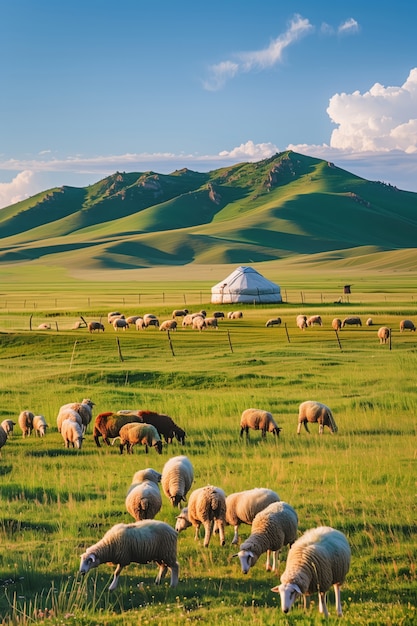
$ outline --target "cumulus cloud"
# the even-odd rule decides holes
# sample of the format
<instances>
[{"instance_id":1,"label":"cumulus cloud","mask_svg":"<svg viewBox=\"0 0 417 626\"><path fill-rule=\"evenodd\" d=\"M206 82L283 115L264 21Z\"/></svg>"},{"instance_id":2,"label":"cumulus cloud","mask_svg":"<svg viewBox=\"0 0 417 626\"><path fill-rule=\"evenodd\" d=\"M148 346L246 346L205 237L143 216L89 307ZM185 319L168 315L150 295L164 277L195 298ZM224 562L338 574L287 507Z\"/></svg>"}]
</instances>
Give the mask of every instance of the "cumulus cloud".
<instances>
[{"instance_id":1,"label":"cumulus cloud","mask_svg":"<svg viewBox=\"0 0 417 626\"><path fill-rule=\"evenodd\" d=\"M208 80L203 83L206 90L213 91L218 90L230 79L240 73L245 73L254 70L263 70L269 68L282 61L283 52L290 45L312 30L313 28L308 19L303 18L299 15L295 15L291 21L287 30L281 35L272 41L268 47L261 50L238 53L235 61L227 60L215 65L211 66L209 70L210 75Z\"/></svg>"},{"instance_id":2,"label":"cumulus cloud","mask_svg":"<svg viewBox=\"0 0 417 626\"><path fill-rule=\"evenodd\" d=\"M243 143L229 151L221 151L219 154L220 158L229 159L233 161L240 160L253 161L257 161L269 158L280 151L278 149L273 143L264 143L256 144L252 141L248 141Z\"/></svg>"},{"instance_id":3,"label":"cumulus cloud","mask_svg":"<svg viewBox=\"0 0 417 626\"><path fill-rule=\"evenodd\" d=\"M34 193L33 176L33 171L25 170L16 175L11 182L5 183L0 183L0 207L5 207L25 199Z\"/></svg>"}]
</instances>

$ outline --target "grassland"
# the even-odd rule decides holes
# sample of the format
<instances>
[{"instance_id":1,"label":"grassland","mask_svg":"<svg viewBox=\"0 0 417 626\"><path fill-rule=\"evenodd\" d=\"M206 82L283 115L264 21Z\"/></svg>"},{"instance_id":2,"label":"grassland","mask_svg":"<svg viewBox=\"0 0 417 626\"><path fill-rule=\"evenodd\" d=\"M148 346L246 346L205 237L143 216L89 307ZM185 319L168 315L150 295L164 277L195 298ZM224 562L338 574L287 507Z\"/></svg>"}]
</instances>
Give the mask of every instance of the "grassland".
<instances>
[{"instance_id":1,"label":"grassland","mask_svg":"<svg viewBox=\"0 0 417 626\"><path fill-rule=\"evenodd\" d=\"M257 266L267 277L280 283L286 300L280 306L243 306L243 320L222 322L219 330L200 333L184 328L168 336L153 329L116 334L110 327L100 335L89 335L85 329L71 330L78 319L97 319L118 307L128 314L152 311L166 319L174 308L213 309L209 302L209 287L234 268L217 266L143 270L134 274L67 274L60 268L9 266L0 268L1 418L15 418L24 407L45 415L51 427L45 439L22 438L18 429L2 450L0 461L0 624L79 624L83 625L184 624L321 624L316 603L306 615L299 604L288 616L281 613L278 596L270 591L280 578L264 570L264 558L244 577L230 543L233 532L227 528L227 545L221 548L214 539L207 550L194 540L191 529L179 535L180 584L174 589L153 584L157 567L131 565L123 571L119 590L107 592L113 569L105 564L82 580L77 575L80 554L115 523L131 521L123 504L133 472L148 465L160 470L169 456L184 453L193 461L196 487L209 483L220 485L227 493L257 486L272 487L299 512L300 530L326 523L346 532L352 548L352 566L342 591L345 624L414 624L416 620L417 547L416 529L417 398L415 380L417 357L415 333L399 333L399 320L405 316L416 320L416 276L407 257L370 258L329 263L327 258L299 259L297 263ZM116 448L96 447L89 431L80 452L65 449L54 424L60 404L85 397L94 399L96 412L126 408L151 408L170 414L189 434L184 448L173 442L160 456L137 449L132 456L121 456ZM315 398L331 406L339 427L339 434L296 433L298 403ZM283 429L278 440L252 433L248 442L239 438L239 415L249 405L270 409ZM374 320L374 326L341 330L337 341L330 320L354 313ZM320 313L325 325L302 332L295 327L295 315ZM392 345L379 345L376 333L380 325L392 327ZM174 525L176 513L165 499L159 517ZM265 328L265 320L278 314L283 320L280 328ZM345 283L352 283L352 294L336 304ZM330 623L336 623L333 594L329 594ZM37 323L50 321L51 331L36 331ZM241 534L246 538L251 528L243 526ZM284 568L286 550L282 553L280 571Z\"/></svg>"}]
</instances>

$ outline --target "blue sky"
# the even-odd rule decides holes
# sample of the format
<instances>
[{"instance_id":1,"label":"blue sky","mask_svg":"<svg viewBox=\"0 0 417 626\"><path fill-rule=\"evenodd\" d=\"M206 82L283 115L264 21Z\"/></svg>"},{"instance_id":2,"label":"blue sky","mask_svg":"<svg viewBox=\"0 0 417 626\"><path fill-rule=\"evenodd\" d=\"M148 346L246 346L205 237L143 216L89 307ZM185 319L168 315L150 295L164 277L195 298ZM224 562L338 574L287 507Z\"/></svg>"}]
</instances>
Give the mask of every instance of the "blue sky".
<instances>
[{"instance_id":1,"label":"blue sky","mask_svg":"<svg viewBox=\"0 0 417 626\"><path fill-rule=\"evenodd\" d=\"M122 3L97 0L0 0L0 208L41 191L60 185L85 186L117 171L154 171L167 174L184 166L200 172L244 161L257 161L287 149L332 161L337 165L367 179L383 181L417 193L417 5L414 0L342 1L218 0L208 1L126 0Z\"/></svg>"}]
</instances>

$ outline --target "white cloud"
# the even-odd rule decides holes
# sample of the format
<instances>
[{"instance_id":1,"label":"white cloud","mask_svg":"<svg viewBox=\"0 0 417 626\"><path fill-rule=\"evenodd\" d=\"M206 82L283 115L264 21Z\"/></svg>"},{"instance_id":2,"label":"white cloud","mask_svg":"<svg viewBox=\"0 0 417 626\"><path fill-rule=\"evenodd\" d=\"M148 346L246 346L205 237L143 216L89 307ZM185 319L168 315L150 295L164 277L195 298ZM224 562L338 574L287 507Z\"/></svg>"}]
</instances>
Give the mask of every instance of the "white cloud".
<instances>
[{"instance_id":1,"label":"white cloud","mask_svg":"<svg viewBox=\"0 0 417 626\"><path fill-rule=\"evenodd\" d=\"M18 202L33 195L35 187L33 184L33 171L25 170L16 175L11 182L5 183L0 183L0 207L4 207Z\"/></svg>"},{"instance_id":2,"label":"white cloud","mask_svg":"<svg viewBox=\"0 0 417 626\"><path fill-rule=\"evenodd\" d=\"M218 154L221 158L230 159L233 161L240 160L253 161L257 161L269 158L280 151L273 143L266 143L256 144L252 141L247 141L247 142L229 151L222 151Z\"/></svg>"},{"instance_id":3,"label":"white cloud","mask_svg":"<svg viewBox=\"0 0 417 626\"><path fill-rule=\"evenodd\" d=\"M349 18L343 23L338 27L338 33L341 34L349 34L358 32L359 28L359 24L358 23L355 19L351 18Z\"/></svg>"}]
</instances>

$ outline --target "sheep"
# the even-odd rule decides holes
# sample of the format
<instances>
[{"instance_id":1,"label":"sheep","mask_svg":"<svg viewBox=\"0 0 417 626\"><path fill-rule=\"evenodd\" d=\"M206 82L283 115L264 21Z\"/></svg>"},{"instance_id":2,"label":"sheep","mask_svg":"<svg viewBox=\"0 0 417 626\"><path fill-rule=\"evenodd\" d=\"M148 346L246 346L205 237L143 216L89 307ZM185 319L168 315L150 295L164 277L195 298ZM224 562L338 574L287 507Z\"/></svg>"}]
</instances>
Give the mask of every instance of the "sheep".
<instances>
[{"instance_id":1,"label":"sheep","mask_svg":"<svg viewBox=\"0 0 417 626\"><path fill-rule=\"evenodd\" d=\"M390 338L390 330L388 327L382 326L384 327L380 327L377 334L380 342L380 344L385 344L387 343L389 338Z\"/></svg>"},{"instance_id":2,"label":"sheep","mask_svg":"<svg viewBox=\"0 0 417 626\"><path fill-rule=\"evenodd\" d=\"M88 322L88 329L90 333L93 333L95 331L99 332L102 331L104 332L105 329L103 324L97 321L92 321Z\"/></svg>"},{"instance_id":3,"label":"sheep","mask_svg":"<svg viewBox=\"0 0 417 626\"><path fill-rule=\"evenodd\" d=\"M249 439L249 429L258 430L262 430L262 437L265 438L267 432L271 432L275 436L279 436L280 431L282 430L276 423L271 413L261 409L250 408L243 411L240 422L240 437L242 437L245 430L246 434L246 438Z\"/></svg>"},{"instance_id":4,"label":"sheep","mask_svg":"<svg viewBox=\"0 0 417 626\"><path fill-rule=\"evenodd\" d=\"M172 319L174 319L177 317L182 317L186 316L189 312L188 309L184 309L178 310L177 309L172 312Z\"/></svg>"},{"instance_id":5,"label":"sheep","mask_svg":"<svg viewBox=\"0 0 417 626\"><path fill-rule=\"evenodd\" d=\"M236 319L240 319L243 318L243 312L241 311L235 311L233 312L229 312L227 316L229 320L230 319L232 320Z\"/></svg>"},{"instance_id":6,"label":"sheep","mask_svg":"<svg viewBox=\"0 0 417 626\"><path fill-rule=\"evenodd\" d=\"M372 318L368 318L366 321L366 326L373 326L373 322Z\"/></svg>"},{"instance_id":7,"label":"sheep","mask_svg":"<svg viewBox=\"0 0 417 626\"><path fill-rule=\"evenodd\" d=\"M234 527L234 534L232 544L238 544L239 540L239 525L242 523L251 525L257 513L258 513L272 503L281 501L279 495L273 490L266 488L255 488L244 491L229 494L226 498L226 523Z\"/></svg>"},{"instance_id":8,"label":"sheep","mask_svg":"<svg viewBox=\"0 0 417 626\"><path fill-rule=\"evenodd\" d=\"M276 317L278 318L272 318L267 321L265 325L265 327L281 326L281 321L282 321L280 317Z\"/></svg>"},{"instance_id":9,"label":"sheep","mask_svg":"<svg viewBox=\"0 0 417 626\"><path fill-rule=\"evenodd\" d=\"M213 311L212 317L217 318L215 319L220 319L225 318L225 316L224 312L220 311L215 311L214 313Z\"/></svg>"},{"instance_id":10,"label":"sheep","mask_svg":"<svg viewBox=\"0 0 417 626\"><path fill-rule=\"evenodd\" d=\"M47 323L40 323L37 328L40 330L50 330L51 328L51 324Z\"/></svg>"},{"instance_id":11,"label":"sheep","mask_svg":"<svg viewBox=\"0 0 417 626\"><path fill-rule=\"evenodd\" d=\"M161 474L152 468L146 468L135 473L128 491L125 501L126 508L129 514L137 521L145 519L153 519L158 513L162 506L162 499L158 484L161 479Z\"/></svg>"},{"instance_id":12,"label":"sheep","mask_svg":"<svg viewBox=\"0 0 417 626\"><path fill-rule=\"evenodd\" d=\"M194 315L189 313L183 317L182 323L182 327L192 326L193 325L193 321Z\"/></svg>"},{"instance_id":13,"label":"sheep","mask_svg":"<svg viewBox=\"0 0 417 626\"><path fill-rule=\"evenodd\" d=\"M137 410L135 413L142 418L143 422L153 425L157 430L160 436L164 438L166 443L171 443L174 437L182 444L185 443L186 432L176 424L170 416L149 411L143 410Z\"/></svg>"},{"instance_id":14,"label":"sheep","mask_svg":"<svg viewBox=\"0 0 417 626\"><path fill-rule=\"evenodd\" d=\"M66 449L67 448L71 447L79 449L82 449L83 433L82 426L78 422L68 418L64 419L61 425L61 435L64 441Z\"/></svg>"},{"instance_id":15,"label":"sheep","mask_svg":"<svg viewBox=\"0 0 417 626\"><path fill-rule=\"evenodd\" d=\"M206 317L205 320L205 325L208 329L209 327L218 330L218 318L212 317Z\"/></svg>"},{"instance_id":16,"label":"sheep","mask_svg":"<svg viewBox=\"0 0 417 626\"><path fill-rule=\"evenodd\" d=\"M85 398L80 402L72 402L61 406L58 412L57 421L57 428L59 433L61 430L61 425L64 419L70 419L79 422L85 432L92 419L92 410L95 404L90 398Z\"/></svg>"},{"instance_id":17,"label":"sheep","mask_svg":"<svg viewBox=\"0 0 417 626\"><path fill-rule=\"evenodd\" d=\"M342 325L342 320L339 318L334 318L332 321L332 328L336 331L341 329Z\"/></svg>"},{"instance_id":18,"label":"sheep","mask_svg":"<svg viewBox=\"0 0 417 626\"><path fill-rule=\"evenodd\" d=\"M100 436L102 437L104 442L110 447L110 439L116 438L119 434L121 427L128 423L134 422L137 423L143 423L143 419L136 414L132 413L128 413L120 414L112 412L107 412L97 415L94 422L93 437L97 447L101 447L99 440Z\"/></svg>"},{"instance_id":19,"label":"sheep","mask_svg":"<svg viewBox=\"0 0 417 626\"><path fill-rule=\"evenodd\" d=\"M112 323L113 327L116 332L120 329L123 329L124 332L129 326L128 322L123 318L115 318Z\"/></svg>"},{"instance_id":20,"label":"sheep","mask_svg":"<svg viewBox=\"0 0 417 626\"><path fill-rule=\"evenodd\" d=\"M224 531L226 511L226 496L223 490L215 486L210 485L194 490L189 497L188 507L183 508L177 519L175 528L177 532L181 531L192 525L195 527L195 540L198 540L199 531L202 524L205 530L204 543L204 547L208 547L212 535L213 529L219 532L219 538L221 547L225 545L225 536Z\"/></svg>"},{"instance_id":21,"label":"sheep","mask_svg":"<svg viewBox=\"0 0 417 626\"><path fill-rule=\"evenodd\" d=\"M142 330L146 327L145 326L144 322L143 317L138 317L138 318L135 323L136 330Z\"/></svg>"},{"instance_id":22,"label":"sheep","mask_svg":"<svg viewBox=\"0 0 417 626\"><path fill-rule=\"evenodd\" d=\"M116 564L116 568L112 582L109 587L109 591L116 589L122 569L132 562L143 564L155 562L160 566L155 583L160 584L169 567L171 571L170 587L174 587L178 584L179 572L179 564L177 560L177 547L178 533L167 523L156 520L143 520L127 524L121 523L115 525L107 531L101 540L89 547L81 557L79 572L84 575L92 568L108 562Z\"/></svg>"},{"instance_id":23,"label":"sheep","mask_svg":"<svg viewBox=\"0 0 417 626\"><path fill-rule=\"evenodd\" d=\"M341 594L340 589L350 568L351 552L347 538L343 533L330 527L322 526L308 530L293 544L288 553L285 570L281 576L281 584L271 590L280 593L282 611L287 614L298 596L303 594L305 608L307 596L319 592L319 611L328 619L328 611L326 603L326 595L331 586L334 586L337 616L342 617Z\"/></svg>"},{"instance_id":24,"label":"sheep","mask_svg":"<svg viewBox=\"0 0 417 626\"><path fill-rule=\"evenodd\" d=\"M307 320L307 326L319 325L322 326L322 319L320 315L313 315L315 316L310 316Z\"/></svg>"},{"instance_id":25,"label":"sheep","mask_svg":"<svg viewBox=\"0 0 417 626\"><path fill-rule=\"evenodd\" d=\"M107 317L109 325L110 324L112 324L113 320L118 317L123 317L124 319L124 315L123 315L118 311L114 311L116 312L110 312Z\"/></svg>"},{"instance_id":26,"label":"sheep","mask_svg":"<svg viewBox=\"0 0 417 626\"><path fill-rule=\"evenodd\" d=\"M416 331L416 328L414 324L411 320L407 319L405 319L400 321L400 332L402 332L405 330Z\"/></svg>"},{"instance_id":27,"label":"sheep","mask_svg":"<svg viewBox=\"0 0 417 626\"><path fill-rule=\"evenodd\" d=\"M0 426L3 428L6 433L8 437L12 437L13 429L16 424L17 423L10 419L6 419L1 422Z\"/></svg>"},{"instance_id":28,"label":"sheep","mask_svg":"<svg viewBox=\"0 0 417 626\"><path fill-rule=\"evenodd\" d=\"M127 316L126 320L129 325L136 325L136 321L139 319L141 319L141 316L137 315Z\"/></svg>"},{"instance_id":29,"label":"sheep","mask_svg":"<svg viewBox=\"0 0 417 626\"><path fill-rule=\"evenodd\" d=\"M358 326L362 326L362 322L360 317L347 317L343 319L342 324L342 328L346 326L346 325L350 325L350 326L354 325Z\"/></svg>"},{"instance_id":30,"label":"sheep","mask_svg":"<svg viewBox=\"0 0 417 626\"><path fill-rule=\"evenodd\" d=\"M19 414L18 421L19 426L22 431L22 435L24 438L31 435L33 428L33 423L34 413L28 410L24 410Z\"/></svg>"},{"instance_id":31,"label":"sheep","mask_svg":"<svg viewBox=\"0 0 417 626\"><path fill-rule=\"evenodd\" d=\"M192 325L193 329L199 330L201 332L205 327L206 329L206 320L202 315L198 315L194 317L192 321Z\"/></svg>"},{"instance_id":32,"label":"sheep","mask_svg":"<svg viewBox=\"0 0 417 626\"><path fill-rule=\"evenodd\" d=\"M119 435L115 439L120 438L120 453L123 454L123 450L125 447L128 454L133 454L133 447L138 444L144 445L146 454L148 455L149 447L154 447L159 454L162 454L162 442L156 428L150 424L144 423L128 423L120 428Z\"/></svg>"},{"instance_id":33,"label":"sheep","mask_svg":"<svg viewBox=\"0 0 417 626\"><path fill-rule=\"evenodd\" d=\"M330 408L324 404L316 401L304 401L299 406L297 434L300 434L302 424L304 424L305 429L309 434L308 423L319 423L319 435L323 434L324 426L327 426L330 430L332 434L337 433L338 429Z\"/></svg>"},{"instance_id":34,"label":"sheep","mask_svg":"<svg viewBox=\"0 0 417 626\"><path fill-rule=\"evenodd\" d=\"M143 317L145 327L152 326L159 327L159 321L156 315L152 314L145 314Z\"/></svg>"},{"instance_id":35,"label":"sheep","mask_svg":"<svg viewBox=\"0 0 417 626\"><path fill-rule=\"evenodd\" d=\"M181 508L181 502L186 503L186 497L192 485L194 478L194 472L193 467L188 457L181 455L170 458L165 464L162 471L161 483L163 491L166 496L170 501L173 507Z\"/></svg>"},{"instance_id":36,"label":"sheep","mask_svg":"<svg viewBox=\"0 0 417 626\"><path fill-rule=\"evenodd\" d=\"M2 425L1 427L0 425L0 457L1 455L1 451L2 447L6 444L8 438L8 434Z\"/></svg>"},{"instance_id":37,"label":"sheep","mask_svg":"<svg viewBox=\"0 0 417 626\"><path fill-rule=\"evenodd\" d=\"M305 315L297 315L296 319L296 323L297 327L301 330L304 330L307 326L307 316Z\"/></svg>"},{"instance_id":38,"label":"sheep","mask_svg":"<svg viewBox=\"0 0 417 626\"><path fill-rule=\"evenodd\" d=\"M35 415L33 419L33 429L35 433L36 436L42 437L46 435L46 430L48 427L48 425L43 415Z\"/></svg>"},{"instance_id":39,"label":"sheep","mask_svg":"<svg viewBox=\"0 0 417 626\"><path fill-rule=\"evenodd\" d=\"M176 331L177 327L177 321L174 319L170 320L166 320L161 323L159 327L160 332L161 331Z\"/></svg>"},{"instance_id":40,"label":"sheep","mask_svg":"<svg viewBox=\"0 0 417 626\"><path fill-rule=\"evenodd\" d=\"M250 568L255 565L260 555L267 551L266 571L277 571L277 556L282 547L288 544L291 546L297 538L298 522L298 517L296 511L288 503L281 501L272 503L258 513L253 520L251 532L250 536L240 545L240 550L235 556L239 557L243 574L247 574ZM272 554L272 564L271 561L271 552Z\"/></svg>"}]
</instances>

